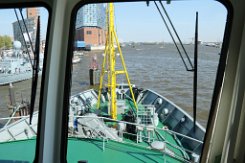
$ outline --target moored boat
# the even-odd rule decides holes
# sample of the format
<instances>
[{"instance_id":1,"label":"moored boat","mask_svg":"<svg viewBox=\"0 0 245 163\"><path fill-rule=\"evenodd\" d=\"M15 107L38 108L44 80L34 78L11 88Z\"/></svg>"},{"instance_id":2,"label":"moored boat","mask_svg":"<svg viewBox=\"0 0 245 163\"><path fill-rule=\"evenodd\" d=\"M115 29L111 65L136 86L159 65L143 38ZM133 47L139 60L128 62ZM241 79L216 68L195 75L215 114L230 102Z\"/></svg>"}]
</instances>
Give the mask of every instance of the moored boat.
<instances>
[{"instance_id":1,"label":"moored boat","mask_svg":"<svg viewBox=\"0 0 245 163\"><path fill-rule=\"evenodd\" d=\"M20 49L15 49L9 54L3 54L3 55L0 60L0 86L2 85L6 85L10 83L13 83L18 82L32 78L33 72L32 67L32 63L30 61ZM43 54L40 58L39 63L39 71L38 69L39 75L40 75L42 71L43 61Z\"/></svg>"},{"instance_id":2,"label":"moored boat","mask_svg":"<svg viewBox=\"0 0 245 163\"><path fill-rule=\"evenodd\" d=\"M75 64L81 62L81 58L77 56L74 56L72 60L72 63Z\"/></svg>"}]
</instances>

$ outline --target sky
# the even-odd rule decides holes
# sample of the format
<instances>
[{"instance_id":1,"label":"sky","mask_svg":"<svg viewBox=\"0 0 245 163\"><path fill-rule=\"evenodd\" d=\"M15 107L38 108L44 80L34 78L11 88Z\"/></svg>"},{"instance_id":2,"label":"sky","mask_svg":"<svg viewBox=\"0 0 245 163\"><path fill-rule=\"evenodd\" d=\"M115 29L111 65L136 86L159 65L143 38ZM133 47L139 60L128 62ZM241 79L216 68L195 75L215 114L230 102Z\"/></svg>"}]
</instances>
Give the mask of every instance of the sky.
<instances>
[{"instance_id":1,"label":"sky","mask_svg":"<svg viewBox=\"0 0 245 163\"><path fill-rule=\"evenodd\" d=\"M172 1L168 6L165 1L163 4L167 11L182 41L186 42L190 42L194 36L195 24L195 14L197 10L199 14L199 39L203 41L222 41L223 37L226 18L227 12L224 6L218 2L209 0L201 1L203 0L189 1ZM144 1L140 3L120 4L116 4L115 8L116 16L116 21L118 34L122 41L129 41L133 37L138 41L142 40L172 42L171 38L168 32L154 3L155 2L150 2L149 8Z\"/></svg>"},{"instance_id":2,"label":"sky","mask_svg":"<svg viewBox=\"0 0 245 163\"><path fill-rule=\"evenodd\" d=\"M217 1L207 0L190 0L186 1L173 1L169 4L163 3L179 35L182 41L187 43L191 42L194 36L195 18L195 14L197 10L199 14L199 40L206 42L211 42L222 41L223 37L226 18L227 12L224 6ZM115 19L116 29L119 39L119 41L124 42L132 41L139 42L150 42L157 41L172 42L171 38L160 16L154 3L151 1L149 7L147 7L145 2L133 2L129 3L115 3ZM13 36L12 27L12 22L16 21L14 10L6 9L0 9L0 35L8 35ZM45 8L40 8L41 22L41 31L42 39L45 39L47 25L48 13Z\"/></svg>"},{"instance_id":3,"label":"sky","mask_svg":"<svg viewBox=\"0 0 245 163\"><path fill-rule=\"evenodd\" d=\"M13 37L13 30L12 23L16 21L17 21L17 19L15 15L14 9L0 9L0 35L7 35ZM40 6L39 10L41 22L41 38L44 39L45 39L46 35L47 27L48 16L48 12L45 8L41 7ZM26 13L24 9L22 10L24 18L26 18ZM21 19L18 8L17 11L16 9L19 19Z\"/></svg>"}]
</instances>

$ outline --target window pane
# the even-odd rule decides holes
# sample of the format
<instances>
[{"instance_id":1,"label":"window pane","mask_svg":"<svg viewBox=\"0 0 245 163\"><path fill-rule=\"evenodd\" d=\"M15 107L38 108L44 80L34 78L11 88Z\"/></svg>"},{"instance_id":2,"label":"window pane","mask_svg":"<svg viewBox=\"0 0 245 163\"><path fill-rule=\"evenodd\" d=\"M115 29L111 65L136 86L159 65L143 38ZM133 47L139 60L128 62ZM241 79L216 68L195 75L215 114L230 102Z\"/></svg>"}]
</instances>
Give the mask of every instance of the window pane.
<instances>
[{"instance_id":1,"label":"window pane","mask_svg":"<svg viewBox=\"0 0 245 163\"><path fill-rule=\"evenodd\" d=\"M34 7L32 8L0 9L0 163L2 160L9 161L25 161L32 162L34 158L35 152L39 103L40 89L43 66L45 42L46 42L46 34L48 18L48 11L42 7ZM37 67L38 75L36 95L32 124L29 124L30 119L29 119L31 111L30 108L33 80L33 71L34 63L36 58L40 58ZM39 57L35 52L35 46L38 42L36 38L40 37L40 48ZM39 36L37 36L37 31L38 17L40 16L41 31Z\"/></svg>"},{"instance_id":2,"label":"window pane","mask_svg":"<svg viewBox=\"0 0 245 163\"><path fill-rule=\"evenodd\" d=\"M91 162L137 162L141 161L150 162L164 162L195 161L200 158L211 101L224 32L227 13L226 9L220 3L213 1L171 1L171 3L138 2L107 4L91 4L83 6L77 11L76 20L76 34L74 40L73 67L70 106L69 132L67 162L76 162L80 160ZM197 124L193 124L193 84L195 25L197 11L199 16L198 38L197 103ZM74 152L74 148L84 152ZM169 15L171 22L167 21ZM174 35L177 30L178 36ZM168 15L164 14L166 9ZM173 30L171 23L175 27Z\"/></svg>"}]
</instances>

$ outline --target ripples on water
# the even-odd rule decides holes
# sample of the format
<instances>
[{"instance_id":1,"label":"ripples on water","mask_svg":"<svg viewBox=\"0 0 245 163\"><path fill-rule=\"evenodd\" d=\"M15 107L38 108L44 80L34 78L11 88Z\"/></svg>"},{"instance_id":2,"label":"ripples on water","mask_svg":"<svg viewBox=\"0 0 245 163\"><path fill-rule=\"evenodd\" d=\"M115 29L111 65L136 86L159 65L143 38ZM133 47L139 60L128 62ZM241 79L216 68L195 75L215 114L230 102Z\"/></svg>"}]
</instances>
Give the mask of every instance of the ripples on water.
<instances>
[{"instance_id":1,"label":"ripples on water","mask_svg":"<svg viewBox=\"0 0 245 163\"><path fill-rule=\"evenodd\" d=\"M169 99L192 115L192 96L193 72L187 72L179 56L175 47L171 44L165 44L164 46L160 45L135 45L135 47L129 46L123 47L122 49L131 82L142 88L149 88L168 98ZM212 94L214 85L219 57L219 49L211 47L199 46L198 72L197 111L197 118L200 123L205 126L208 116ZM89 77L88 73L89 65L92 56L97 55L99 63L102 63L102 55L103 51L84 52L81 63L73 65L71 94L75 94L92 87L89 86ZM8 87L6 86L0 88L0 95L1 101L0 100L1 117L6 114L6 109L2 106L6 106L8 97ZM30 88L31 80L14 84L17 90L17 91L24 90L24 95L30 95ZM193 45L185 45L187 51L191 58L193 57ZM117 77L118 78L117 82L119 83L126 82L123 75ZM118 57L116 62L120 62L120 58ZM116 67L122 69L120 64Z\"/></svg>"}]
</instances>

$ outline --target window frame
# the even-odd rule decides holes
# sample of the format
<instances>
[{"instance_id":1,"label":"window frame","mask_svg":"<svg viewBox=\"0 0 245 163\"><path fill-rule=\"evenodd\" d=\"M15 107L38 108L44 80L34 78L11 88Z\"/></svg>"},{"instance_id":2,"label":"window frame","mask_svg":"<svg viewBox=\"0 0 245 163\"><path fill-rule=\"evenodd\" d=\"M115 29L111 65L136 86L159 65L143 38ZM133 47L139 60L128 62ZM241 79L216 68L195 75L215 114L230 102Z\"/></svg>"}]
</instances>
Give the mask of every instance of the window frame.
<instances>
[{"instance_id":1,"label":"window frame","mask_svg":"<svg viewBox=\"0 0 245 163\"><path fill-rule=\"evenodd\" d=\"M86 30L86 35L92 35L92 31L88 30L87 32Z\"/></svg>"},{"instance_id":2,"label":"window frame","mask_svg":"<svg viewBox=\"0 0 245 163\"><path fill-rule=\"evenodd\" d=\"M1 2L0 0L0 9L10 9L27 8L38 7L42 7L46 9L48 13L48 17L47 28L45 45L43 63L43 69L41 77L40 90L39 102L38 107L38 113L39 111L38 118L37 132L36 139L35 148L35 152L33 160L33 162L37 162L39 155L40 151L39 150L41 137L40 133L41 127L41 119L43 104L44 86L45 79L46 73L45 75L47 64L47 54L49 38L51 37L49 37L50 25L51 17L52 13L52 9L50 5L47 3L43 1L39 2L17 2L13 3L7 2Z\"/></svg>"},{"instance_id":3,"label":"window frame","mask_svg":"<svg viewBox=\"0 0 245 163\"><path fill-rule=\"evenodd\" d=\"M67 161L68 126L69 104L70 95L72 79L72 68L73 46L73 41L75 37L75 26L76 16L79 9L84 6L89 4L110 3L110 2L115 3L119 3L142 2L146 2L141 0L135 0L131 1L127 0L125 1L121 0L117 1L113 0L112 1L108 0L85 0L81 2L78 2L72 10L70 26L69 37L69 41L67 53L67 58L66 71L64 91L65 93L63 101L64 101L63 106L63 117L67 117L62 120L62 125L65 126L62 133L62 138L61 147L65 147L63 151L61 149L61 156L63 156L62 160ZM232 3L228 0L212 0L218 2L222 4L226 8L227 12L226 22L225 27L222 47L218 65L216 73L216 77L211 102L209 114L207 123L205 136L204 138L204 142L201 155L200 160L202 160L204 155L206 156L204 149L207 143L207 140L213 128L213 121L215 118L215 113L217 110L217 106L222 88L227 59L229 43L230 41L231 30L233 17L233 8ZM162 0L163 2L167 2L169 0ZM149 2L153 2L152 0ZM176 1L178 0L171 0ZM188 0L183 0L186 1Z\"/></svg>"}]
</instances>

